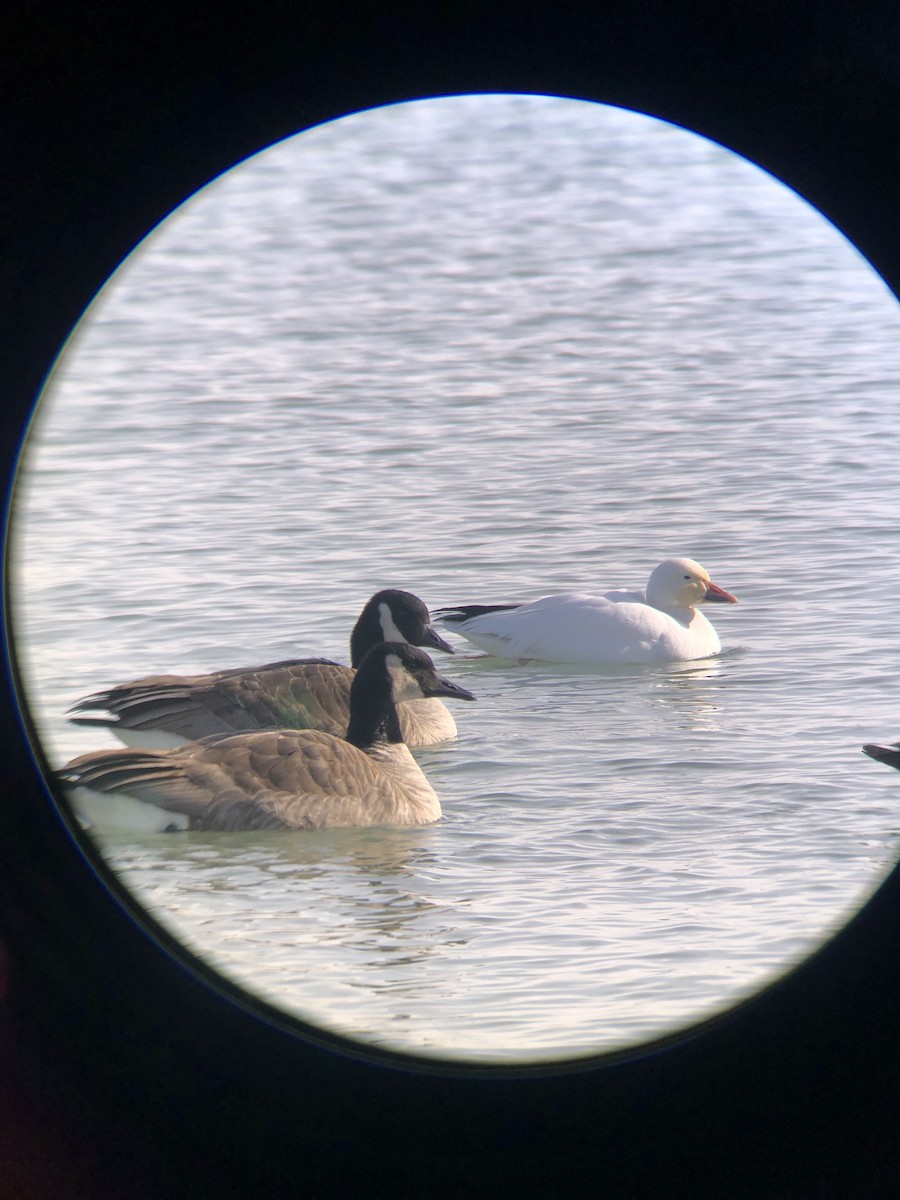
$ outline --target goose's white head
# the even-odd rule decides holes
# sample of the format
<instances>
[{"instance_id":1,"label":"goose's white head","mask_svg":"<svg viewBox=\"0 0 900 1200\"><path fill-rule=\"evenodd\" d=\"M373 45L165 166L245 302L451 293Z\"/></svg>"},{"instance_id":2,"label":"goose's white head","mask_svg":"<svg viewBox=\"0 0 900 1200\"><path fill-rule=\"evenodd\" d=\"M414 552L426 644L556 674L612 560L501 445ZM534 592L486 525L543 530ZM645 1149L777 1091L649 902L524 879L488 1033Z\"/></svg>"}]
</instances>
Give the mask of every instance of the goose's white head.
<instances>
[{"instance_id":1,"label":"goose's white head","mask_svg":"<svg viewBox=\"0 0 900 1200\"><path fill-rule=\"evenodd\" d=\"M646 591L647 602L657 608L666 610L691 608L699 603L710 602L737 603L737 598L713 582L705 569L696 562L688 558L666 559L657 566L651 574Z\"/></svg>"}]
</instances>

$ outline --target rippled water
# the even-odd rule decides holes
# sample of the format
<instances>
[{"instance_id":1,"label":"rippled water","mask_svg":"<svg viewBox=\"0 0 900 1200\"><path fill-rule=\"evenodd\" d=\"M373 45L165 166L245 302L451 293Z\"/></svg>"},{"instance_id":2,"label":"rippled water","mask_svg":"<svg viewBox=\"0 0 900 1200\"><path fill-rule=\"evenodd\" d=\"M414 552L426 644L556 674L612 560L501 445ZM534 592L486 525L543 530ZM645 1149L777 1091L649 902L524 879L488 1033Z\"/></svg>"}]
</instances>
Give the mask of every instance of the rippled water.
<instances>
[{"instance_id":1,"label":"rippled water","mask_svg":"<svg viewBox=\"0 0 900 1200\"><path fill-rule=\"evenodd\" d=\"M712 612L725 653L702 663L611 669L513 665L461 653L440 667L478 695L478 705L457 705L458 741L417 753L444 803L445 820L429 829L135 837L94 832L105 858L156 916L225 973L293 1013L374 1044L430 1053L516 1060L620 1047L709 1015L796 963L855 910L896 858L900 778L860 755L860 742L898 737L896 591L898 312L895 299L845 240L803 201L755 168L694 135L634 114L550 97L457 97L365 113L281 144L212 185L151 237L90 312L59 364L27 455L15 511L18 646L34 719L53 764L101 743L65 721L65 708L90 690L145 674L244 665L307 653L346 658L349 630L366 597L382 585L408 587L430 604L525 599L554 590L642 586L661 557L690 554L742 603Z\"/></svg>"}]
</instances>

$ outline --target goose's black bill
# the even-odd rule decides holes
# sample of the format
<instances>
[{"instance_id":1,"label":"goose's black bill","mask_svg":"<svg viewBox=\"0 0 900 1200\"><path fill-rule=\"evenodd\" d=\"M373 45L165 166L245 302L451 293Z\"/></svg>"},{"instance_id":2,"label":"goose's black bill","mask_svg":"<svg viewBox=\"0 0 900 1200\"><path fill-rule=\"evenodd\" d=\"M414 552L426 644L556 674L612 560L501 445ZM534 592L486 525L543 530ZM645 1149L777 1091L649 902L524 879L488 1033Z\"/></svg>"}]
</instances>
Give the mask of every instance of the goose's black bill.
<instances>
[{"instance_id":1,"label":"goose's black bill","mask_svg":"<svg viewBox=\"0 0 900 1200\"><path fill-rule=\"evenodd\" d=\"M428 690L430 695L439 696L472 701L476 700L476 696L466 689L442 676L436 674L435 681Z\"/></svg>"},{"instance_id":2,"label":"goose's black bill","mask_svg":"<svg viewBox=\"0 0 900 1200\"><path fill-rule=\"evenodd\" d=\"M433 626L427 625L422 636L421 645L424 647L429 647L452 655L455 654L454 648L435 630Z\"/></svg>"}]
</instances>

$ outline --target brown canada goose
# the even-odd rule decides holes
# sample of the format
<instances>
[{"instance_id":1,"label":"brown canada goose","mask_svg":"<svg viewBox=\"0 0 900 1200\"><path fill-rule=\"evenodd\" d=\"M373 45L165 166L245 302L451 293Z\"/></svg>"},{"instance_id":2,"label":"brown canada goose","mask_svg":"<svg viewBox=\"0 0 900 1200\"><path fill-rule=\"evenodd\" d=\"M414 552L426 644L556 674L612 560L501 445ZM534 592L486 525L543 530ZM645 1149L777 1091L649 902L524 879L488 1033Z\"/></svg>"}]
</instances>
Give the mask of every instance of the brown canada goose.
<instances>
[{"instance_id":1,"label":"brown canada goose","mask_svg":"<svg viewBox=\"0 0 900 1200\"><path fill-rule=\"evenodd\" d=\"M474 701L472 693L437 674L427 653L407 643L381 643L366 653L350 688L350 721L345 739L317 730L277 729L215 736L167 750L120 749L80 755L59 772L59 778L70 790L74 806L90 821L102 826L157 831L176 829L212 830L307 829L385 825L417 825L433 822L441 816L441 803L403 741L396 704L413 699L442 696Z\"/></svg>"},{"instance_id":2,"label":"brown canada goose","mask_svg":"<svg viewBox=\"0 0 900 1200\"><path fill-rule=\"evenodd\" d=\"M251 668L234 668L196 676L163 675L146 677L86 696L73 706L71 719L75 724L105 727L127 745L146 748L167 748L212 735L272 728L317 729L342 737L349 722L349 694L354 672L369 648L383 641L405 642L453 653L453 648L433 629L427 607L416 595L396 589L384 589L371 596L357 620L350 637L351 668L320 658L287 660ZM404 703L400 710L401 727L408 746L428 745L456 736L456 724L441 700L432 698Z\"/></svg>"}]
</instances>

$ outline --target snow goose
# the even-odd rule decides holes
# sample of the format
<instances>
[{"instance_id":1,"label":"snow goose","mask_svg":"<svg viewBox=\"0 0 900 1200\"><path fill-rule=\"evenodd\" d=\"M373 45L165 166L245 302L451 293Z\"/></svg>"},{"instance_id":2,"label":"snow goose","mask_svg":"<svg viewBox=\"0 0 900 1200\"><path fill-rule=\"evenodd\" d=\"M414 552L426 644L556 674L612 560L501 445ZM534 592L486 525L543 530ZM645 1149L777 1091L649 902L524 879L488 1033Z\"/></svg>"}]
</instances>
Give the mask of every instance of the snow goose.
<instances>
[{"instance_id":1,"label":"snow goose","mask_svg":"<svg viewBox=\"0 0 900 1200\"><path fill-rule=\"evenodd\" d=\"M864 744L862 748L863 752L872 758L896 769L900 771L900 743L890 746L885 746L877 744Z\"/></svg>"},{"instance_id":2,"label":"snow goose","mask_svg":"<svg viewBox=\"0 0 900 1200\"><path fill-rule=\"evenodd\" d=\"M434 615L478 648L501 658L580 664L654 663L705 658L720 652L721 644L714 628L696 606L707 602L736 603L736 597L712 582L706 570L690 558L671 558L661 563L652 571L645 591L611 591L599 596L576 593L554 594L525 604L466 605L438 610Z\"/></svg>"},{"instance_id":3,"label":"snow goose","mask_svg":"<svg viewBox=\"0 0 900 1200\"><path fill-rule=\"evenodd\" d=\"M341 737L348 724L350 685L356 668L370 647L384 641L405 642L453 653L453 648L434 630L427 607L416 595L396 589L384 589L373 595L364 607L351 633L350 648L352 668L319 658L288 660L250 668L234 668L196 676L163 675L146 677L86 696L72 707L70 720L77 724L106 728L127 745L145 748L166 748L215 734L271 728L319 729ZM438 698L404 702L399 713L405 741L412 746L428 745L456 736L455 720Z\"/></svg>"},{"instance_id":4,"label":"snow goose","mask_svg":"<svg viewBox=\"0 0 900 1200\"><path fill-rule=\"evenodd\" d=\"M439 675L427 653L407 643L380 643L368 652L355 674L350 691L350 720L345 739L317 730L276 729L216 736L166 750L117 749L78 756L59 771L59 779L70 791L74 806L89 822L101 827L159 832L177 829L222 831L430 824L442 815L439 799L403 741L397 710L399 702L441 696L474 701L473 694Z\"/></svg>"}]
</instances>

